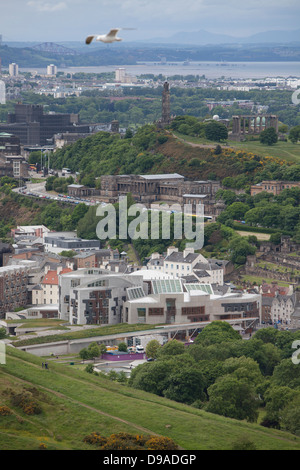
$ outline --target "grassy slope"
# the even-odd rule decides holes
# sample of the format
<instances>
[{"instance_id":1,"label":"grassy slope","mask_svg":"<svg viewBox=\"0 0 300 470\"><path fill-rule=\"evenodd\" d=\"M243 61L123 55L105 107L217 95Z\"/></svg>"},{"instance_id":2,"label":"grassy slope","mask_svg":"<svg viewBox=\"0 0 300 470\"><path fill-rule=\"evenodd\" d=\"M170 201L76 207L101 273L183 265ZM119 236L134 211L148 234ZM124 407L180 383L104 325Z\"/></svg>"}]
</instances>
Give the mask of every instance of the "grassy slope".
<instances>
[{"instance_id":1,"label":"grassy slope","mask_svg":"<svg viewBox=\"0 0 300 470\"><path fill-rule=\"evenodd\" d=\"M290 163L300 163L300 143L294 144L290 142L278 141L275 145L269 146L261 143L257 140L240 142L231 141L229 137L228 144L226 147L251 153L262 157L269 156L285 160ZM219 143L210 141L206 139L193 137L181 134L177 132L172 132L176 137L182 141L184 140L185 144L199 145L199 147L203 146L203 148L209 147L213 148Z\"/></svg>"},{"instance_id":2,"label":"grassy slope","mask_svg":"<svg viewBox=\"0 0 300 470\"><path fill-rule=\"evenodd\" d=\"M156 434L171 437L182 449L189 450L230 449L233 442L242 436L246 436L255 443L258 449L279 450L298 450L300 446L300 438L279 431L266 429L258 425L229 419L209 413L137 390L132 389L71 368L51 363L51 369L47 371L41 368L42 359L8 347L6 365L0 366L0 403L10 406L7 394L3 393L6 388L20 389L24 385L36 386L45 396L42 401L42 415L26 416L15 407L13 416L0 417L0 450L37 449L41 442L45 443L48 449L86 449L90 447L81 441L88 434L94 431L98 431L106 435L123 431L143 435Z\"/></svg>"}]
</instances>

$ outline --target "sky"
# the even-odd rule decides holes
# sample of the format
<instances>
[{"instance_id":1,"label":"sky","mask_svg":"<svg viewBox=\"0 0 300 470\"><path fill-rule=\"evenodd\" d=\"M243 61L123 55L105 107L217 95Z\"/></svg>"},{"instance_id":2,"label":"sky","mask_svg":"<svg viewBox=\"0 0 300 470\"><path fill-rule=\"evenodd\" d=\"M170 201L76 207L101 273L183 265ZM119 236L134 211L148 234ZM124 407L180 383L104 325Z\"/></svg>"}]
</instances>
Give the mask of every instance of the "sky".
<instances>
[{"instance_id":1,"label":"sky","mask_svg":"<svg viewBox=\"0 0 300 470\"><path fill-rule=\"evenodd\" d=\"M249 35L270 30L294 30L299 29L300 9L300 0L144 0L0 0L0 32L4 41L27 41L48 42L83 41L88 34L104 34L112 28L137 28L131 31L123 31L119 34L125 41L148 40L152 38L172 36L175 32L204 30L214 33L228 34L237 37L245 37Z\"/></svg>"}]
</instances>

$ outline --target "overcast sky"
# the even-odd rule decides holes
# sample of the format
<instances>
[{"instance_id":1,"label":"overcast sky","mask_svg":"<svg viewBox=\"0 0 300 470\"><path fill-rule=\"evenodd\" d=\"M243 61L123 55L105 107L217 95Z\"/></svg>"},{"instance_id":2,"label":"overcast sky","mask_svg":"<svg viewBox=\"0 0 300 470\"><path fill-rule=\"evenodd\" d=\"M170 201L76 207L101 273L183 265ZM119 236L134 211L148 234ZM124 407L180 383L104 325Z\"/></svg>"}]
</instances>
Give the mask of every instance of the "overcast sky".
<instances>
[{"instance_id":1,"label":"overcast sky","mask_svg":"<svg viewBox=\"0 0 300 470\"><path fill-rule=\"evenodd\" d=\"M137 31L123 31L121 37L128 41L158 37L167 37L179 31L193 31L206 30L213 33L222 33L234 36L246 36L259 32L270 30L291 30L299 28L300 10L300 0L141 0L0 0L0 33L5 41L83 41L88 34L103 34L113 27L126 27L137 28Z\"/></svg>"}]
</instances>

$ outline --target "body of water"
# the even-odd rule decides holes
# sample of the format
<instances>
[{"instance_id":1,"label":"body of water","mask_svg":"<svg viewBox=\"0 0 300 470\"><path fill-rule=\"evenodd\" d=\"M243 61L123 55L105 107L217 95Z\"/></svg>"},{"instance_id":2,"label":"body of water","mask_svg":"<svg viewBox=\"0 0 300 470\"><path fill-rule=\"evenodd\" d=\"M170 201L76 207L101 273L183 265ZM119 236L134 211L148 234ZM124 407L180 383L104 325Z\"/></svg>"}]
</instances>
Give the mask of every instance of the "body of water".
<instances>
[{"instance_id":1,"label":"body of water","mask_svg":"<svg viewBox=\"0 0 300 470\"><path fill-rule=\"evenodd\" d=\"M123 65L119 66L115 65L82 67L74 67L58 68L58 71L62 71L66 73L74 73L78 72L91 73L113 72L119 67L125 68L127 74L135 76L146 74L163 75L169 77L173 75L205 75L206 78L211 79L225 78L242 79L252 78L257 79L280 77L285 78L291 77L296 78L300 78L300 62L207 62L192 62L188 63L178 62L170 62L166 63L152 62L139 63L136 65ZM47 73L45 69L25 68L20 71L36 71L41 74Z\"/></svg>"}]
</instances>

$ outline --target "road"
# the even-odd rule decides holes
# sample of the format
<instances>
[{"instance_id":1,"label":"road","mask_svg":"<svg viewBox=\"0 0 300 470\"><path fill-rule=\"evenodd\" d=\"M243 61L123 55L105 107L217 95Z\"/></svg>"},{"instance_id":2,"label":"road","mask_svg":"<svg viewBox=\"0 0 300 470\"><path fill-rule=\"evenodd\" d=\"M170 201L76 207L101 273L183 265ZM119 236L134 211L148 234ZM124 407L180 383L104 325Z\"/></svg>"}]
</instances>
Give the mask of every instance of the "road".
<instances>
[{"instance_id":1,"label":"road","mask_svg":"<svg viewBox=\"0 0 300 470\"><path fill-rule=\"evenodd\" d=\"M61 194L55 194L52 192L46 192L45 186L46 180L35 183L28 182L25 187L14 188L13 191L28 197L36 198L40 198L72 204L76 204L83 203L89 206L98 204L100 203L92 199L82 198L77 198L68 196Z\"/></svg>"}]
</instances>

